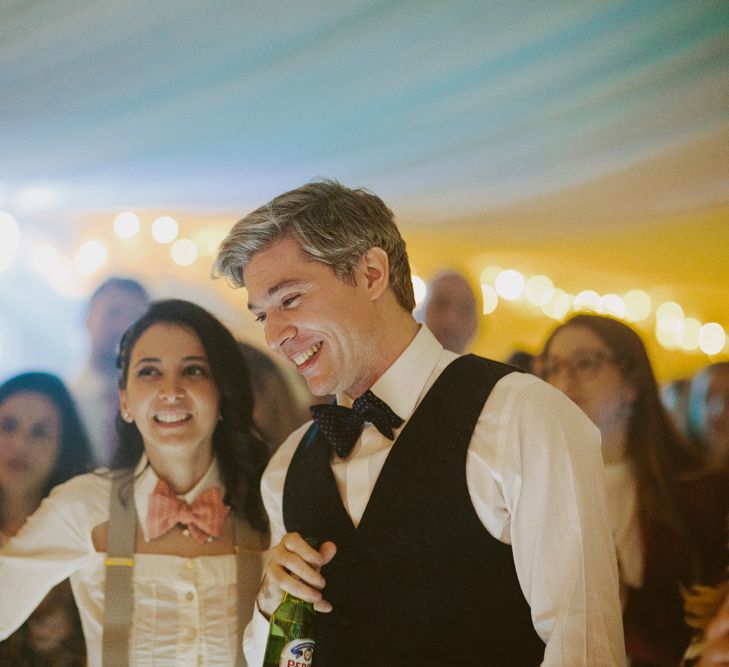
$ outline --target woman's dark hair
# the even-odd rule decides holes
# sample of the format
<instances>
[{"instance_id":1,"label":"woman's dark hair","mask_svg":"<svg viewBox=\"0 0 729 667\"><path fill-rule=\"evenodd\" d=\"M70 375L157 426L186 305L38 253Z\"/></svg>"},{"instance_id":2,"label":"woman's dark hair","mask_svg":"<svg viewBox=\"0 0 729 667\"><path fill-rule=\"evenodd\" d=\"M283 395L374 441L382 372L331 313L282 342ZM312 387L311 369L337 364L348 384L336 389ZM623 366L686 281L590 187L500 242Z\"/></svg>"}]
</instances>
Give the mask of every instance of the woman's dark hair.
<instances>
[{"instance_id":1,"label":"woman's dark hair","mask_svg":"<svg viewBox=\"0 0 729 667\"><path fill-rule=\"evenodd\" d=\"M681 507L678 484L682 476L701 471L701 457L676 427L661 401L658 387L644 343L634 330L618 320L598 315L578 314L557 327L546 341L542 355L547 354L554 336L565 327L578 326L591 330L609 347L624 377L635 388L636 396L629 417L627 452L637 478L640 497L639 507L643 519L656 520L668 525L690 539L691 531Z\"/></svg>"},{"instance_id":2,"label":"woman's dark hair","mask_svg":"<svg viewBox=\"0 0 729 667\"><path fill-rule=\"evenodd\" d=\"M44 497L55 486L66 481L76 475L89 471L92 465L92 455L91 446L74 401L63 381L55 375L43 372L26 372L10 378L0 386L0 405L12 396L22 392L35 393L48 399L57 407L61 422L61 438L59 450L53 468L44 485Z\"/></svg>"},{"instance_id":3,"label":"woman's dark hair","mask_svg":"<svg viewBox=\"0 0 729 667\"><path fill-rule=\"evenodd\" d=\"M117 364L120 370L119 388L126 388L132 351L141 335L152 326L161 323L179 326L195 333L204 348L220 397L220 419L213 434L213 451L217 459L226 491L226 501L237 515L248 520L253 527L262 532L268 529L260 495L259 482L268 457L268 449L261 440L252 419L253 401L249 369L232 334L212 315L200 306L184 300L171 299L153 302L145 314L126 331L121 341ZM134 468L143 452L144 446L141 434L135 424L124 422L118 414L116 421L120 441L112 462L112 468Z\"/></svg>"}]
</instances>

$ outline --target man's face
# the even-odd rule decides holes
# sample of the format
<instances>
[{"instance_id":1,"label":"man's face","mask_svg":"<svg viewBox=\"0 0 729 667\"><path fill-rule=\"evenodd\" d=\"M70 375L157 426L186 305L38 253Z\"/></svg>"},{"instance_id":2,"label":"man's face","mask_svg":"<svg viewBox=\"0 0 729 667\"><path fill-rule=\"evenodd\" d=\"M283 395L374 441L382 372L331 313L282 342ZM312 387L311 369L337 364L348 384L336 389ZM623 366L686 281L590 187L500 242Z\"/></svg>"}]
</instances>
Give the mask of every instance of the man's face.
<instances>
[{"instance_id":1,"label":"man's face","mask_svg":"<svg viewBox=\"0 0 729 667\"><path fill-rule=\"evenodd\" d=\"M90 308L87 320L87 325L92 341L92 352L95 364L99 369L107 368L111 369L115 368L117 348L122 336L128 327L146 311L149 302L140 295L123 289L111 287L97 296Z\"/></svg>"},{"instance_id":2,"label":"man's face","mask_svg":"<svg viewBox=\"0 0 729 667\"><path fill-rule=\"evenodd\" d=\"M477 302L469 285L464 279L457 275L448 274L435 279L430 287L430 292L424 318L425 323L439 341L446 349L459 353L464 352L475 335L478 323Z\"/></svg>"},{"instance_id":3,"label":"man's face","mask_svg":"<svg viewBox=\"0 0 729 667\"><path fill-rule=\"evenodd\" d=\"M318 397L343 391L356 398L370 386L377 363L376 344L377 332L373 330L373 306L361 270L356 273L357 284L353 286L338 279L329 266L305 256L296 241L285 237L256 253L242 273L248 292L248 307L263 325L268 346L289 360L306 380L312 393Z\"/></svg>"}]
</instances>

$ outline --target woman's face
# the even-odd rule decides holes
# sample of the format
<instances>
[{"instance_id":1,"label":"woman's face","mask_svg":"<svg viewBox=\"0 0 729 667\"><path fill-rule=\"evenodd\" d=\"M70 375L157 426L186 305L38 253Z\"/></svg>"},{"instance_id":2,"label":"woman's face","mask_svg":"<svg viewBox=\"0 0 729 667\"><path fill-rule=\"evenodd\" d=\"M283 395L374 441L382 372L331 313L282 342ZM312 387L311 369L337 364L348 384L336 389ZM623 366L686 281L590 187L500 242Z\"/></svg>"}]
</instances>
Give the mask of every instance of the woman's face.
<instances>
[{"instance_id":1,"label":"woman's face","mask_svg":"<svg viewBox=\"0 0 729 667\"><path fill-rule=\"evenodd\" d=\"M159 323L151 326L138 338L130 357L126 388L120 391L120 403L123 419L134 422L142 435L146 452L150 458L169 456L210 457L212 453L212 437L219 418L220 397L205 350L197 335L189 329L175 324Z\"/></svg>"},{"instance_id":2,"label":"woman's face","mask_svg":"<svg viewBox=\"0 0 729 667\"><path fill-rule=\"evenodd\" d=\"M22 391L10 396L0 404L0 487L24 494L41 492L54 467L61 445L62 430L60 413L53 401L41 394L30 391Z\"/></svg>"},{"instance_id":3,"label":"woman's face","mask_svg":"<svg viewBox=\"0 0 729 667\"><path fill-rule=\"evenodd\" d=\"M552 339L543 363L542 375L551 384L561 390L581 408L603 433L626 425L630 407L636 397L636 390L625 378L617 363L615 357L605 342L589 328L578 325L568 325L557 332Z\"/></svg>"}]
</instances>

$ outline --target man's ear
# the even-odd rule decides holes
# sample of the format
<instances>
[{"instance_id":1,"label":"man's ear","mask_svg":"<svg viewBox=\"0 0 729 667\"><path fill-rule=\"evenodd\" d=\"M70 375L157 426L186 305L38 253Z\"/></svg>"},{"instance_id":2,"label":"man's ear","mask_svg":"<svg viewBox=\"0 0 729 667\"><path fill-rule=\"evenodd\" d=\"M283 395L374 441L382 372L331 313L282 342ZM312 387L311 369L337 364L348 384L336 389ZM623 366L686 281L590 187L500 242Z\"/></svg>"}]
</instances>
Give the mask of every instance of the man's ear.
<instances>
[{"instance_id":1,"label":"man's ear","mask_svg":"<svg viewBox=\"0 0 729 667\"><path fill-rule=\"evenodd\" d=\"M387 253L381 248L377 247L373 247L360 259L360 269L364 282L364 286L373 301L380 297L389 285L389 259Z\"/></svg>"}]
</instances>

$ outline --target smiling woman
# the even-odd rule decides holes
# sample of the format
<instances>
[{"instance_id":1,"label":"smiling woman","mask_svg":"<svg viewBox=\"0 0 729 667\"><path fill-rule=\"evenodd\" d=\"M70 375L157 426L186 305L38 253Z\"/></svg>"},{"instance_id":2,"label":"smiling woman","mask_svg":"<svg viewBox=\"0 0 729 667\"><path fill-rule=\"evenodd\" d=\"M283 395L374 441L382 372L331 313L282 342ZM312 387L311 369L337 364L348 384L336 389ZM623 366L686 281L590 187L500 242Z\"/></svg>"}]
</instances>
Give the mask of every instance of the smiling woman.
<instances>
[{"instance_id":1,"label":"smiling woman","mask_svg":"<svg viewBox=\"0 0 729 667\"><path fill-rule=\"evenodd\" d=\"M120 445L112 469L78 477L59 488L37 512L32 523L5 547L0 562L0 585L6 594L0 600L0 637L12 631L29 614L55 580L69 575L78 602L91 667L111 658L114 665L138 664L143 656L166 665L184 660L212 665L245 665L240 648L240 634L253 609L253 600L260 578L260 558L267 539L267 527L260 502L258 482L267 457L267 448L257 437L252 418L253 402L247 367L234 338L220 322L202 308L183 300L158 301L123 335L120 351ZM129 613L113 620L124 607Z\"/></svg>"}]
</instances>

